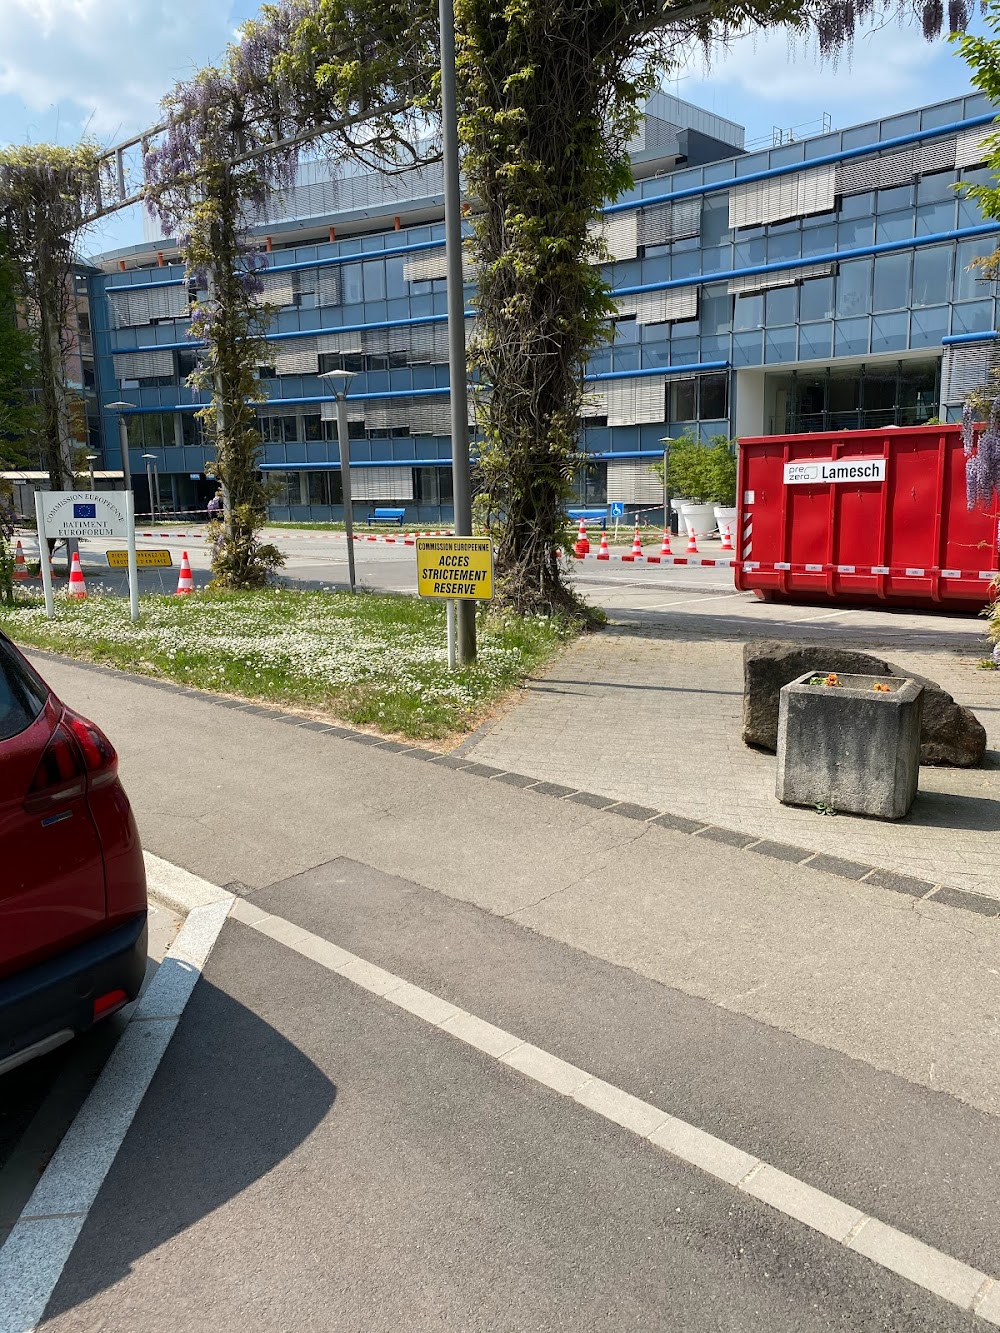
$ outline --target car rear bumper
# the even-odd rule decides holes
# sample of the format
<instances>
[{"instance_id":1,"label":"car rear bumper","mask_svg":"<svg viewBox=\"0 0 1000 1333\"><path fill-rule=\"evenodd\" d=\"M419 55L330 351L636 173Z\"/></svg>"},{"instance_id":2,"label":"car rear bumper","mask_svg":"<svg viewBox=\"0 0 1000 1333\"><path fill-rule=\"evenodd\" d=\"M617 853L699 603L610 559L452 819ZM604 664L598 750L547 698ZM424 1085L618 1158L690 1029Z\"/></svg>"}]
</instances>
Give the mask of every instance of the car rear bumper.
<instances>
[{"instance_id":1,"label":"car rear bumper","mask_svg":"<svg viewBox=\"0 0 1000 1333\"><path fill-rule=\"evenodd\" d=\"M129 1002L138 996L147 967L147 916L144 911L115 929L31 968L0 981L0 1075L34 1054L40 1054L94 1024L94 1000L116 990L124 990Z\"/></svg>"}]
</instances>

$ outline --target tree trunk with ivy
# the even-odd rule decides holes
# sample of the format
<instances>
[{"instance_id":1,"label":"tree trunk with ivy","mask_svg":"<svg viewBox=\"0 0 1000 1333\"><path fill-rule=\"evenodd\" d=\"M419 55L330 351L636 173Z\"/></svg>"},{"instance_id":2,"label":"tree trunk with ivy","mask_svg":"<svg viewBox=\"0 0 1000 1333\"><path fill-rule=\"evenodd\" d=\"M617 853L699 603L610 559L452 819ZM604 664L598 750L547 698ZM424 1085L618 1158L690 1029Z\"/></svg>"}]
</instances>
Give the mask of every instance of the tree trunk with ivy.
<instances>
[{"instance_id":1,"label":"tree trunk with ivy","mask_svg":"<svg viewBox=\"0 0 1000 1333\"><path fill-rule=\"evenodd\" d=\"M206 349L191 382L212 392L212 403L199 414L215 451L212 468L222 487L225 499L223 518L215 534L212 568L215 586L241 588L263 586L284 559L274 545L261 542L258 535L267 515L267 493L260 471L261 438L256 423L257 404L265 398L254 371L263 354L261 341L266 312L260 301L260 286L242 240L242 213L239 196L230 173L222 165L207 172L202 180L203 198L193 211L192 228L184 249L189 275L208 274L208 299L193 310L191 337L205 339Z\"/></svg>"},{"instance_id":2,"label":"tree trunk with ivy","mask_svg":"<svg viewBox=\"0 0 1000 1333\"><path fill-rule=\"evenodd\" d=\"M614 198L631 180L626 146L636 127L643 86L623 78L622 69L637 40L617 4L587 0L568 6L553 0L521 0L500 12L489 0L459 0L458 19L464 110L461 126L469 188L481 208L475 228L479 280L478 321L471 351L472 365L488 388L479 406L485 442L480 454L486 506L496 541L499 596L522 613L580 612L583 608L561 576L558 548L574 473L582 460L579 438L585 364L598 346L607 339L614 307L598 265L603 245L592 227L605 200Z\"/></svg>"}]
</instances>

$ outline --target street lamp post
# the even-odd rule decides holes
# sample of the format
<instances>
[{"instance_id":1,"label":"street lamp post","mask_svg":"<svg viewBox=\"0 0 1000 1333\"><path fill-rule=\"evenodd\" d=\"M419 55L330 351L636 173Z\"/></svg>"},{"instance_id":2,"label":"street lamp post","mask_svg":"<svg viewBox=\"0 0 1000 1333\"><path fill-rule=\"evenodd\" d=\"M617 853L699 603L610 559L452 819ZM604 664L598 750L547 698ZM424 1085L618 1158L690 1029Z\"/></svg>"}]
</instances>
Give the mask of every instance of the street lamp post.
<instances>
[{"instance_id":1,"label":"street lamp post","mask_svg":"<svg viewBox=\"0 0 1000 1333\"><path fill-rule=\"evenodd\" d=\"M353 522L350 465L350 449L346 402L346 388L353 376L353 372L341 369L321 373L319 378L328 382L333 393L336 406L336 415L342 486L342 494L345 516L345 532L347 544L349 583L351 593L356 592L355 563L353 541Z\"/></svg>"},{"instance_id":2,"label":"street lamp post","mask_svg":"<svg viewBox=\"0 0 1000 1333\"><path fill-rule=\"evenodd\" d=\"M149 493L150 511L151 520L155 522L156 514L156 506L154 497L153 466L156 460L156 456L150 453L144 453L142 456L146 463L146 470Z\"/></svg>"},{"instance_id":3,"label":"street lamp post","mask_svg":"<svg viewBox=\"0 0 1000 1333\"><path fill-rule=\"evenodd\" d=\"M126 410L131 410L135 405L122 401L107 404L108 409L115 411L118 419L119 441L122 461L123 481L123 487L126 491L131 490L132 486L129 456L129 442L127 421L124 414Z\"/></svg>"},{"instance_id":4,"label":"street lamp post","mask_svg":"<svg viewBox=\"0 0 1000 1333\"><path fill-rule=\"evenodd\" d=\"M472 536L472 506L468 404L466 386L467 366L461 224L461 188L459 160L454 0L439 0L439 25L441 68L442 133L444 191L452 460L455 533L460 536ZM476 638L475 601L459 600L457 608L457 643L459 664L468 665L476 661Z\"/></svg>"},{"instance_id":5,"label":"street lamp post","mask_svg":"<svg viewBox=\"0 0 1000 1333\"><path fill-rule=\"evenodd\" d=\"M86 461L88 462L89 472L90 488L92 492L96 489L95 485L94 468L94 462L98 459L99 455L92 453L86 454Z\"/></svg>"}]
</instances>

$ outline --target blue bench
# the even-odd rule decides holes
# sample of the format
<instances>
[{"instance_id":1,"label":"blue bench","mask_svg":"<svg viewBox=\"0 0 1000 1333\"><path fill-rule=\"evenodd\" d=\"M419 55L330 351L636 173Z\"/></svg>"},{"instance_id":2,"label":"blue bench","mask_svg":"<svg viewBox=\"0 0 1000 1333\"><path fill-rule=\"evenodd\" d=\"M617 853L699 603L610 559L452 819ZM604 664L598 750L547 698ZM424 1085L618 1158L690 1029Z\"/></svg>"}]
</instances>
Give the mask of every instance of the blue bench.
<instances>
[{"instance_id":1,"label":"blue bench","mask_svg":"<svg viewBox=\"0 0 1000 1333\"><path fill-rule=\"evenodd\" d=\"M567 516L577 524L582 518L587 524L599 523L602 529L607 527L607 511L600 509L567 509Z\"/></svg>"},{"instance_id":2,"label":"blue bench","mask_svg":"<svg viewBox=\"0 0 1000 1333\"><path fill-rule=\"evenodd\" d=\"M376 522L396 522L401 528L406 511L405 508L376 507L373 511L370 511L367 520L369 524Z\"/></svg>"}]
</instances>

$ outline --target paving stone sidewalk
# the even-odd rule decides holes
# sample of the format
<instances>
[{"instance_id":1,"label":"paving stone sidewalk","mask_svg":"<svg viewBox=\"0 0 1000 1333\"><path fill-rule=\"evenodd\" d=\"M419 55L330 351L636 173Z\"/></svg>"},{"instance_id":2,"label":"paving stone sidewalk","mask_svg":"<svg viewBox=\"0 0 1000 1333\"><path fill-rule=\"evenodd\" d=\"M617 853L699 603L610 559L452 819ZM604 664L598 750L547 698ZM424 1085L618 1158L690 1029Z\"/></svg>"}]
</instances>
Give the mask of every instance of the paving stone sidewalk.
<instances>
[{"instance_id":1,"label":"paving stone sidewalk","mask_svg":"<svg viewBox=\"0 0 1000 1333\"><path fill-rule=\"evenodd\" d=\"M891 824L847 815L825 816L811 810L784 807L774 797L775 757L746 748L740 738L742 699L742 640L713 635L704 621L696 629L661 625L643 631L623 624L580 640L547 675L531 685L519 703L461 751L469 757L544 779L647 805L744 832L891 869L921 878L1000 897L996 857L1000 823L1000 674L975 669L982 651L900 651L896 643L880 652L899 666L935 680L974 711L986 727L990 749L987 768L964 770L921 767L918 799L906 820ZM870 641L861 646L879 654Z\"/></svg>"}]
</instances>

